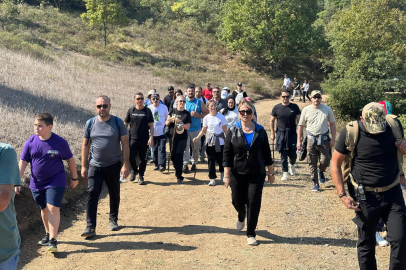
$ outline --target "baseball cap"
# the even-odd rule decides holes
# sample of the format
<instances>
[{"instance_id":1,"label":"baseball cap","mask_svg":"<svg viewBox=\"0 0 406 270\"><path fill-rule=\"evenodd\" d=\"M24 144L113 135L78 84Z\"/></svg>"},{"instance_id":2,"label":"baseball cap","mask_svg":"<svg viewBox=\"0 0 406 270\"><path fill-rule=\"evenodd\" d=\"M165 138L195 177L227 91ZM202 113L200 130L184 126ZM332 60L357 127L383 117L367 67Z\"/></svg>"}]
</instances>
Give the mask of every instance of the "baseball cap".
<instances>
[{"instance_id":1,"label":"baseball cap","mask_svg":"<svg viewBox=\"0 0 406 270\"><path fill-rule=\"evenodd\" d=\"M148 95L151 95L156 94L156 90L154 89L148 91Z\"/></svg>"},{"instance_id":2,"label":"baseball cap","mask_svg":"<svg viewBox=\"0 0 406 270\"><path fill-rule=\"evenodd\" d=\"M312 91L310 96L313 97L316 95L320 95L321 97L321 91L317 90L314 90Z\"/></svg>"},{"instance_id":3,"label":"baseball cap","mask_svg":"<svg viewBox=\"0 0 406 270\"><path fill-rule=\"evenodd\" d=\"M376 102L372 102L366 105L365 105L362 111L362 117L364 120L365 126L368 133L373 134L378 134L386 131L386 114L384 109L382 105Z\"/></svg>"},{"instance_id":4,"label":"baseball cap","mask_svg":"<svg viewBox=\"0 0 406 270\"><path fill-rule=\"evenodd\" d=\"M174 87L173 86L169 86L168 88L168 92L170 90L174 90Z\"/></svg>"},{"instance_id":5,"label":"baseball cap","mask_svg":"<svg viewBox=\"0 0 406 270\"><path fill-rule=\"evenodd\" d=\"M243 83L239 82L238 81L237 86L242 86L242 84Z\"/></svg>"},{"instance_id":6,"label":"baseball cap","mask_svg":"<svg viewBox=\"0 0 406 270\"><path fill-rule=\"evenodd\" d=\"M224 87L223 90L228 90L226 91L231 90L227 87Z\"/></svg>"},{"instance_id":7,"label":"baseball cap","mask_svg":"<svg viewBox=\"0 0 406 270\"><path fill-rule=\"evenodd\" d=\"M227 90L222 90L221 93L221 97L222 99L226 99L227 98L227 94L228 94Z\"/></svg>"},{"instance_id":8,"label":"baseball cap","mask_svg":"<svg viewBox=\"0 0 406 270\"><path fill-rule=\"evenodd\" d=\"M393 110L391 103L390 103L386 101L380 101L379 104L381 104L384 108L386 114L392 114L392 110Z\"/></svg>"}]
</instances>

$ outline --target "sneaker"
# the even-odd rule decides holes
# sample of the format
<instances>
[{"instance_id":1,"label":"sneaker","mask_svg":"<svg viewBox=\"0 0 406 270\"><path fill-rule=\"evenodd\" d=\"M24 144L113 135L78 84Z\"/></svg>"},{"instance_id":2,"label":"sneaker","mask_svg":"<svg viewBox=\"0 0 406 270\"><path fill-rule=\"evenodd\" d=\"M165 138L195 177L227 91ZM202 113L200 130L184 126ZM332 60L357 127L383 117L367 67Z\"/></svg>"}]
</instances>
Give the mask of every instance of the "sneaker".
<instances>
[{"instance_id":1,"label":"sneaker","mask_svg":"<svg viewBox=\"0 0 406 270\"><path fill-rule=\"evenodd\" d=\"M288 169L289 167L289 173L292 177L293 176L296 174L296 170L295 165L293 165L289 164Z\"/></svg>"},{"instance_id":2,"label":"sneaker","mask_svg":"<svg viewBox=\"0 0 406 270\"><path fill-rule=\"evenodd\" d=\"M237 220L236 227L237 231L242 231L244 229L245 225L245 221L242 222L238 221Z\"/></svg>"},{"instance_id":3,"label":"sneaker","mask_svg":"<svg viewBox=\"0 0 406 270\"><path fill-rule=\"evenodd\" d=\"M376 233L376 242L379 246L384 247L389 245L389 242L382 237L378 231Z\"/></svg>"},{"instance_id":4,"label":"sneaker","mask_svg":"<svg viewBox=\"0 0 406 270\"><path fill-rule=\"evenodd\" d=\"M131 173L130 181L133 182L134 182L137 174L136 173L135 174L133 170Z\"/></svg>"},{"instance_id":5,"label":"sneaker","mask_svg":"<svg viewBox=\"0 0 406 270\"><path fill-rule=\"evenodd\" d=\"M289 180L289 173L287 172L283 172L282 176L281 181L285 181Z\"/></svg>"},{"instance_id":6,"label":"sneaker","mask_svg":"<svg viewBox=\"0 0 406 270\"><path fill-rule=\"evenodd\" d=\"M183 179L177 179L177 183L179 184L183 184Z\"/></svg>"},{"instance_id":7,"label":"sneaker","mask_svg":"<svg viewBox=\"0 0 406 270\"><path fill-rule=\"evenodd\" d=\"M38 245L45 246L47 246L49 243L49 233L45 233L47 234L38 242Z\"/></svg>"},{"instance_id":8,"label":"sneaker","mask_svg":"<svg viewBox=\"0 0 406 270\"><path fill-rule=\"evenodd\" d=\"M256 237L247 237L247 241L248 245L256 246L258 244L255 238Z\"/></svg>"},{"instance_id":9,"label":"sneaker","mask_svg":"<svg viewBox=\"0 0 406 270\"><path fill-rule=\"evenodd\" d=\"M165 171L165 167L161 165L160 167L159 165L159 170L160 172L164 172Z\"/></svg>"},{"instance_id":10,"label":"sneaker","mask_svg":"<svg viewBox=\"0 0 406 270\"><path fill-rule=\"evenodd\" d=\"M191 167L191 171L196 171L196 165L194 162Z\"/></svg>"},{"instance_id":11,"label":"sneaker","mask_svg":"<svg viewBox=\"0 0 406 270\"><path fill-rule=\"evenodd\" d=\"M201 164L202 163L206 163L206 159L204 158L202 159L200 159Z\"/></svg>"},{"instance_id":12,"label":"sneaker","mask_svg":"<svg viewBox=\"0 0 406 270\"><path fill-rule=\"evenodd\" d=\"M323 172L319 172L318 177L319 175L319 180L320 184L324 184L326 181L326 179Z\"/></svg>"},{"instance_id":13,"label":"sneaker","mask_svg":"<svg viewBox=\"0 0 406 270\"><path fill-rule=\"evenodd\" d=\"M89 227L91 226L88 226L81 235L81 236L86 238L90 238L96 235L95 228Z\"/></svg>"},{"instance_id":14,"label":"sneaker","mask_svg":"<svg viewBox=\"0 0 406 270\"><path fill-rule=\"evenodd\" d=\"M319 184L317 183L315 183L312 189L313 192L319 192L320 191Z\"/></svg>"},{"instance_id":15,"label":"sneaker","mask_svg":"<svg viewBox=\"0 0 406 270\"><path fill-rule=\"evenodd\" d=\"M220 175L220 181L223 182L224 176L224 172L221 172Z\"/></svg>"},{"instance_id":16,"label":"sneaker","mask_svg":"<svg viewBox=\"0 0 406 270\"><path fill-rule=\"evenodd\" d=\"M57 240L53 238L49 241L49 244L47 250L47 251L52 252L52 253L57 252Z\"/></svg>"},{"instance_id":17,"label":"sneaker","mask_svg":"<svg viewBox=\"0 0 406 270\"><path fill-rule=\"evenodd\" d=\"M110 230L113 231L118 231L119 229L119 227L116 221L111 221L109 222Z\"/></svg>"},{"instance_id":18,"label":"sneaker","mask_svg":"<svg viewBox=\"0 0 406 270\"><path fill-rule=\"evenodd\" d=\"M216 183L215 179L211 179L208 185L211 186L216 186Z\"/></svg>"},{"instance_id":19,"label":"sneaker","mask_svg":"<svg viewBox=\"0 0 406 270\"><path fill-rule=\"evenodd\" d=\"M152 163L154 163L154 161L155 160L151 159L147 162Z\"/></svg>"},{"instance_id":20,"label":"sneaker","mask_svg":"<svg viewBox=\"0 0 406 270\"><path fill-rule=\"evenodd\" d=\"M155 166L153 170L156 170L154 171L159 170L159 166Z\"/></svg>"},{"instance_id":21,"label":"sneaker","mask_svg":"<svg viewBox=\"0 0 406 270\"><path fill-rule=\"evenodd\" d=\"M191 161L189 161L189 165L192 165L194 163Z\"/></svg>"},{"instance_id":22,"label":"sneaker","mask_svg":"<svg viewBox=\"0 0 406 270\"><path fill-rule=\"evenodd\" d=\"M139 176L138 179L138 184L141 185L145 185L144 177L143 176Z\"/></svg>"},{"instance_id":23,"label":"sneaker","mask_svg":"<svg viewBox=\"0 0 406 270\"><path fill-rule=\"evenodd\" d=\"M189 171L188 166L189 165L185 164L183 166L182 172L183 170L183 173L188 173Z\"/></svg>"}]
</instances>

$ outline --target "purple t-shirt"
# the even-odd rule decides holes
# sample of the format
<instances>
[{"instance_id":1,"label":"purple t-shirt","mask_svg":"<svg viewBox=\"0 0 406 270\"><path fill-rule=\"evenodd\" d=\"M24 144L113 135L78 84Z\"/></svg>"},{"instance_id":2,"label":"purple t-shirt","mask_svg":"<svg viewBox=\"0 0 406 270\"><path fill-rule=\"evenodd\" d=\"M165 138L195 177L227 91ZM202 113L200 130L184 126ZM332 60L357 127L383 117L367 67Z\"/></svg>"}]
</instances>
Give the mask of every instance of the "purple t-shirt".
<instances>
[{"instance_id":1,"label":"purple t-shirt","mask_svg":"<svg viewBox=\"0 0 406 270\"><path fill-rule=\"evenodd\" d=\"M36 135L31 136L26 142L23 148L21 159L31 164L31 170L30 189L35 190L41 190L53 187L66 187L66 178L63 160L69 160L73 155L66 140L56 134L52 133L51 137L47 140L43 141Z\"/></svg>"}]
</instances>

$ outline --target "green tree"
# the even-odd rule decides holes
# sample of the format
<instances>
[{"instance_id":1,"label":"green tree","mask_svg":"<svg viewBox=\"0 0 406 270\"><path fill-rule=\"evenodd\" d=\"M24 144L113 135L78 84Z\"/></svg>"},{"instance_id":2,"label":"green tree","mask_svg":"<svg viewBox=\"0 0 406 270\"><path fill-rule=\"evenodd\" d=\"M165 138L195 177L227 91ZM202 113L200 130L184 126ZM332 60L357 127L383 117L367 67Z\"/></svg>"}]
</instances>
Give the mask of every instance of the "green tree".
<instances>
[{"instance_id":1,"label":"green tree","mask_svg":"<svg viewBox=\"0 0 406 270\"><path fill-rule=\"evenodd\" d=\"M102 31L104 42L104 46L108 45L107 44L107 39L109 34L117 27L126 25L128 22L125 11L121 5L115 0L85 0L86 4L86 8L87 12L81 14L81 19L90 25L95 27Z\"/></svg>"}]
</instances>

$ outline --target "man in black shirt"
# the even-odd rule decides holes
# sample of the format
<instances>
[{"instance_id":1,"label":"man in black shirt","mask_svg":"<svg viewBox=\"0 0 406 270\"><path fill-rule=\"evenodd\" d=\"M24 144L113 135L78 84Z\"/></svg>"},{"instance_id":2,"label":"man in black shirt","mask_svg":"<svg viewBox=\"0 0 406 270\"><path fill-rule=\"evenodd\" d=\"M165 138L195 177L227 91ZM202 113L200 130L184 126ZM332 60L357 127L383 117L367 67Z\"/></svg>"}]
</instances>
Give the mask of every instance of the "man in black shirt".
<instances>
[{"instance_id":1,"label":"man in black shirt","mask_svg":"<svg viewBox=\"0 0 406 270\"><path fill-rule=\"evenodd\" d=\"M296 148L297 137L296 128L296 123L299 121L301 112L298 105L289 102L290 95L289 91L283 91L281 94L281 99L282 103L276 105L273 109L271 115L270 127L271 135L271 140L275 142L275 129L274 131L275 120L277 120L276 141L275 149L280 152L281 157L282 169L283 172L281 181L289 180L289 175L295 175L296 171L294 165L297 159ZM288 166L288 156L289 158L289 169Z\"/></svg>"},{"instance_id":2,"label":"man in black shirt","mask_svg":"<svg viewBox=\"0 0 406 270\"><path fill-rule=\"evenodd\" d=\"M227 106L227 104L225 100L223 99L221 99L220 92L220 88L218 87L216 87L212 89L213 99L216 103L216 109L218 113L221 109L228 107Z\"/></svg>"},{"instance_id":3,"label":"man in black shirt","mask_svg":"<svg viewBox=\"0 0 406 270\"><path fill-rule=\"evenodd\" d=\"M136 176L139 172L138 184L143 185L145 184L144 179L144 175L146 168L147 161L146 158L146 154L148 147L153 145L154 127L154 121L151 110L147 107L144 106L144 97L142 93L138 91L134 97L135 106L133 106L129 109L127 113L124 121L127 128L130 124L130 163L133 171L131 175L130 181L134 181ZM137 153L140 160L139 169L136 162L136 161Z\"/></svg>"},{"instance_id":4,"label":"man in black shirt","mask_svg":"<svg viewBox=\"0 0 406 270\"><path fill-rule=\"evenodd\" d=\"M389 269L406 269L406 210L402 192L399 183L406 184L405 175L399 173L400 169L397 155L398 147L402 154L406 154L406 143L404 139L396 141L391 127L387 124L386 115L382 106L378 103L369 103L363 109L361 119L358 123L358 139L355 145L351 166L350 176L347 180L349 195L345 192L341 167L342 163L351 152L347 149L346 138L348 134L347 127L340 133L331 162L331 171L333 180L340 198L347 208L355 210L356 216L353 220L358 228L358 238L357 249L360 269L377 269L375 254L376 239L375 238L376 226L381 217L387 223L388 239L391 245L390 265ZM402 132L403 129L398 121Z\"/></svg>"},{"instance_id":5,"label":"man in black shirt","mask_svg":"<svg viewBox=\"0 0 406 270\"><path fill-rule=\"evenodd\" d=\"M165 96L163 102L165 106L167 106L169 112L169 110L171 102L174 98L174 88L173 86L169 86L168 89L168 95Z\"/></svg>"},{"instance_id":6,"label":"man in black shirt","mask_svg":"<svg viewBox=\"0 0 406 270\"><path fill-rule=\"evenodd\" d=\"M300 81L296 78L298 77L294 77L294 78L293 95L291 101L294 101L295 96L298 95L299 97L299 101L301 101L301 96L300 85Z\"/></svg>"}]
</instances>

